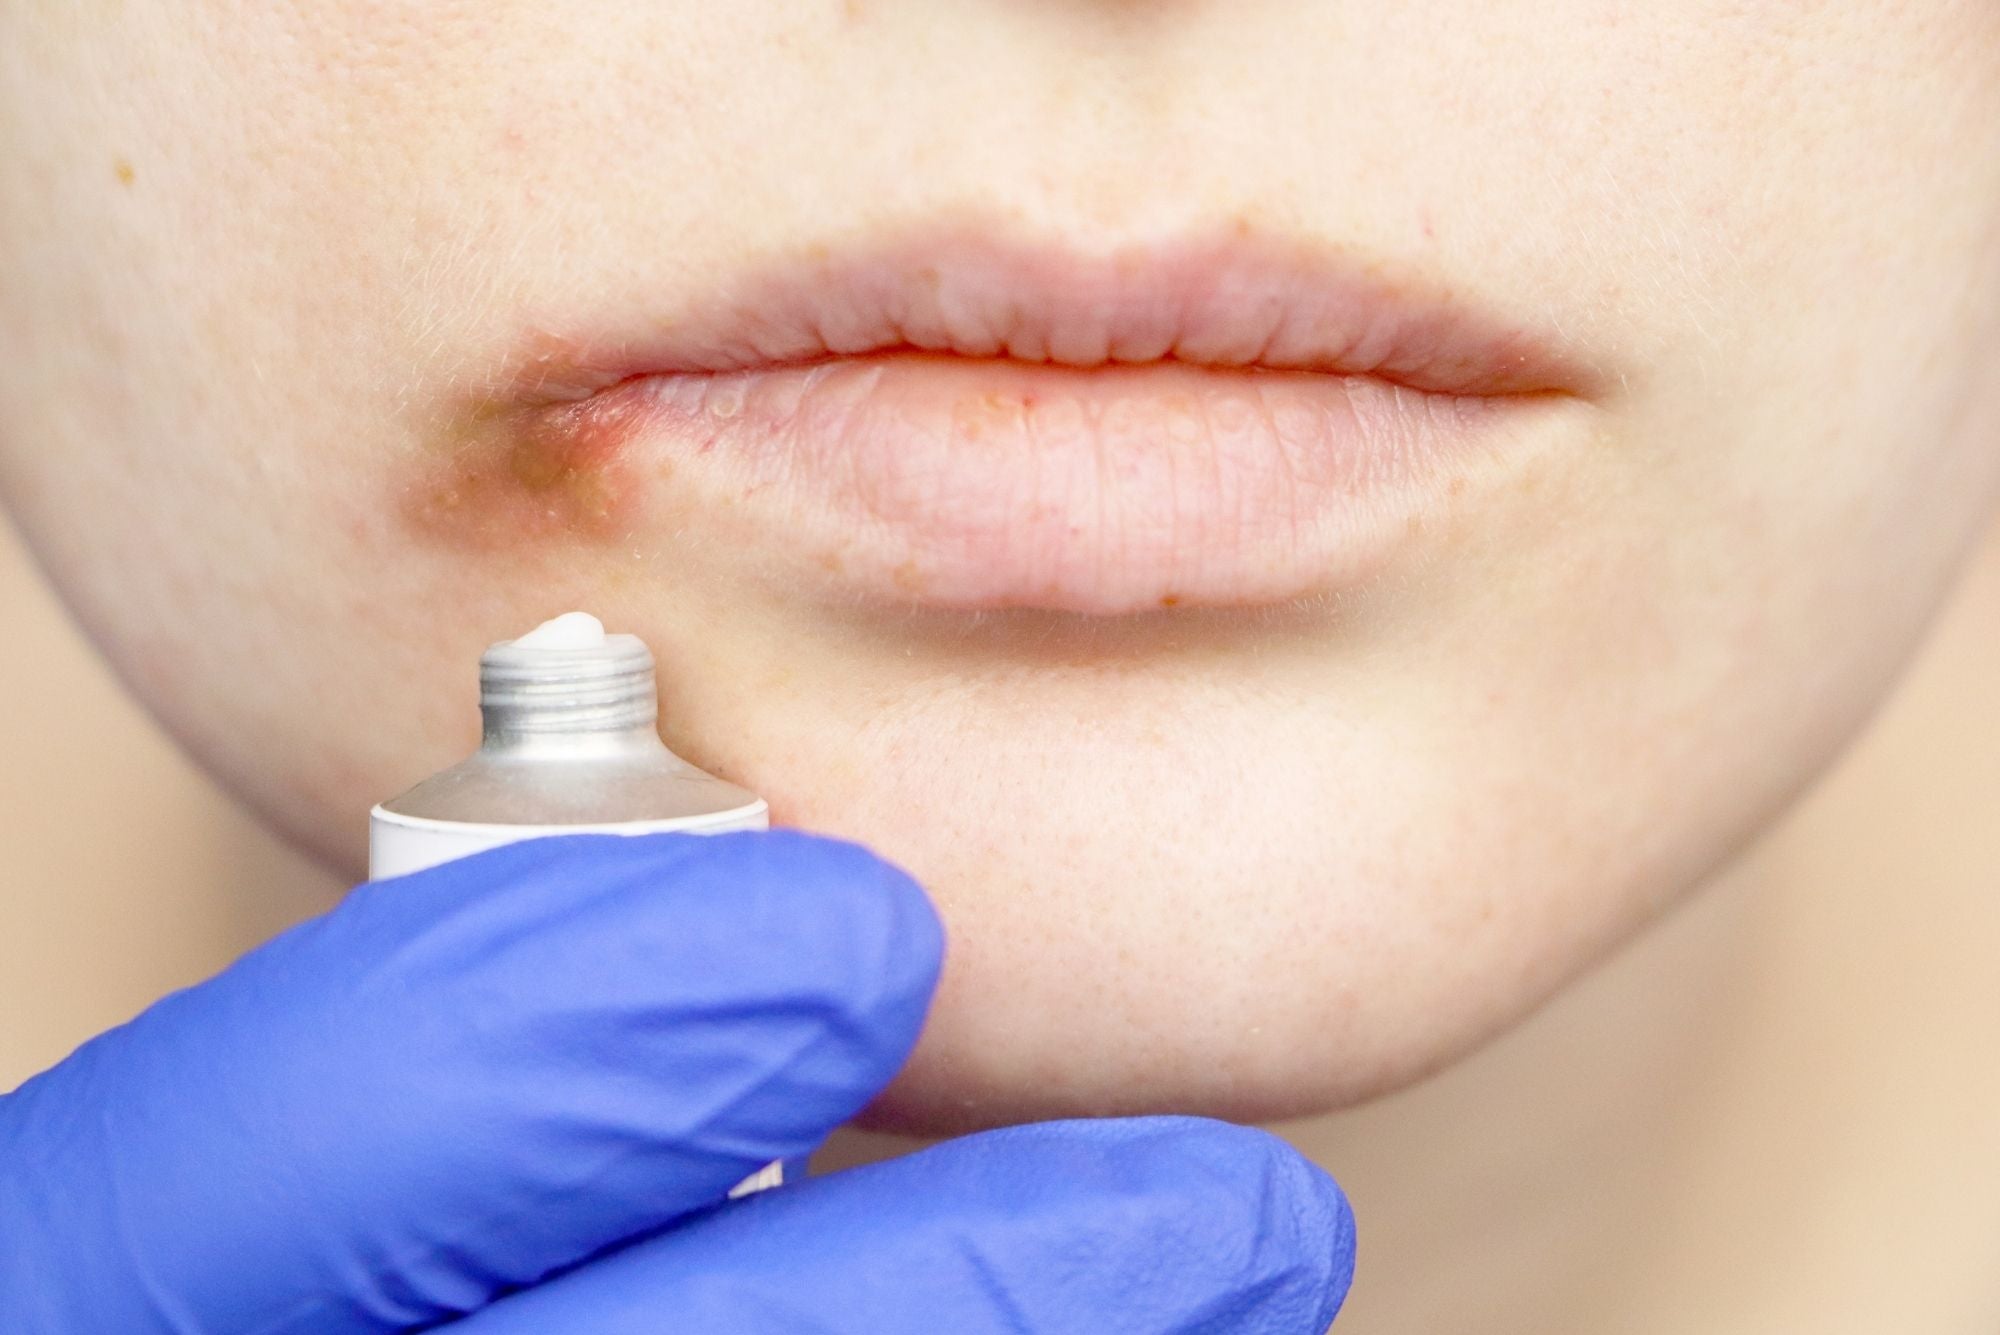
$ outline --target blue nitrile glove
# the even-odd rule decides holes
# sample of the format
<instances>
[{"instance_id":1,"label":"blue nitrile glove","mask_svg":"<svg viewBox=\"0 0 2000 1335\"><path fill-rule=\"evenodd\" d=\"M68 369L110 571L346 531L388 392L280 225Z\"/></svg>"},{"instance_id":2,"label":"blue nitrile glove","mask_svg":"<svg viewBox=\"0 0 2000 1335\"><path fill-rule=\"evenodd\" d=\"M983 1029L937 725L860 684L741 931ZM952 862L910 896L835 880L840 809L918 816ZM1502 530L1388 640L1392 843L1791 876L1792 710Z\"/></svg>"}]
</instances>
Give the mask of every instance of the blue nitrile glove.
<instances>
[{"instance_id":1,"label":"blue nitrile glove","mask_svg":"<svg viewBox=\"0 0 2000 1335\"><path fill-rule=\"evenodd\" d=\"M940 967L941 929L922 891L857 846L794 833L572 837L526 842L355 891L337 910L274 939L210 982L172 995L0 1101L0 1328L10 1335L405 1331L466 1317L469 1332L606 1335L610 1332L1322 1332L1351 1274L1352 1220L1334 1183L1270 1135L1197 1119L1053 1123L972 1136L904 1158L721 1204L727 1188L769 1160L802 1156L888 1082L916 1039Z\"/></svg>"}]
</instances>

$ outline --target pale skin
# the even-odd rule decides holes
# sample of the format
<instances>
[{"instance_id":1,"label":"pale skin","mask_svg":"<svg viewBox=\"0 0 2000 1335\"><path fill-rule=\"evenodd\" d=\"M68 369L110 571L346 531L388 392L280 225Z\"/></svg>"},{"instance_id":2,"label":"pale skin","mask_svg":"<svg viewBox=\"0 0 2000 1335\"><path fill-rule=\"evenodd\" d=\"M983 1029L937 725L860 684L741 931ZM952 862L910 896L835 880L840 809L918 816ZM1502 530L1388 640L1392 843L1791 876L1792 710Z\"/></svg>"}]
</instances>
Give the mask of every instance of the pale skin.
<instances>
[{"instance_id":1,"label":"pale skin","mask_svg":"<svg viewBox=\"0 0 2000 1335\"><path fill-rule=\"evenodd\" d=\"M932 1028L875 1122L925 1133L1033 1116L1174 1109L1296 1122L1298 1138L1355 1191L1364 1256L1345 1330L1987 1330L1996 1314L1991 971L2000 853L1987 837L2000 728L1971 665L1993 649L2000 580L1974 559L2000 491L2000 12L1985 3L1412 5L617 5L327 5L70 14L14 2L0 13L0 401L0 487L58 589L132 688L202 762L303 848L358 875L354 812L452 758L469 740L458 693L469 653L575 603L654 641L675 748L765 794L779 820L864 840L915 871L944 910L954 952ZM440 538L396 506L449 441L449 405L574 290L694 290L706 273L851 220L970 207L1119 239L1183 220L1249 219L1406 262L1564 333L1608 371L1589 448L1546 451L1503 488L1435 517L1423 552L1299 619L1105 620L1051 656L1035 634L921 635L888 618L835 620L760 580L759 552L705 541L701 514L615 546L493 522ZM1883 701L1970 562L1976 574L1927 671L1838 781L1790 824L1777 824Z\"/></svg>"}]
</instances>

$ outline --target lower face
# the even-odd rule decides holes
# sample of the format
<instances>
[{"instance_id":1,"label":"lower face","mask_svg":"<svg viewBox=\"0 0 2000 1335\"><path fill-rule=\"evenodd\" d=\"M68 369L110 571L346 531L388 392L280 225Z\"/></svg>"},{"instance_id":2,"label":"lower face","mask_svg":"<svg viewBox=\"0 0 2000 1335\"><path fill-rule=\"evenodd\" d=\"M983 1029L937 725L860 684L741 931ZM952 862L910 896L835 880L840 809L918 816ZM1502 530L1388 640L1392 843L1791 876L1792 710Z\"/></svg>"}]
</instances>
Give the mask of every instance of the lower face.
<instances>
[{"instance_id":1,"label":"lower face","mask_svg":"<svg viewBox=\"0 0 2000 1335\"><path fill-rule=\"evenodd\" d=\"M951 936L946 981L916 1059L872 1114L879 1124L934 1131L1032 1117L1174 1109L1264 1120L1347 1104L1416 1079L1505 1027L1705 879L1820 769L1890 683L2000 488L2000 20L1983 4L1765 6L1537 1L1457 17L1285 4L1196 9L862 6L746 13L738 6L322 6L73 20L0 10L0 251L0 484L59 587L139 695L244 800L331 863L358 874L367 806L461 755L476 739L471 666L484 645L575 606L652 643L670 746L768 798L776 821L866 841L929 886ZM704 428L720 389L598 451L574 432L554 457L534 443L567 408L521 396L522 354L709 300L719 279L944 224L1098 256L1188 254L1186 237L1277 236L1330 253L1353 281L1423 290L1543 332L1589 372L1546 401L1472 404L1478 429L1419 487L1360 492L1335 468L1323 546L1279 544L1274 502L1159 539L1156 510L1190 493L1153 475L1178 447L1171 400L1199 370L1030 367L961 350L848 423L771 408L761 440L789 433L782 468ZM1140 405L1117 450L1053 456L1057 477L1122 462L1140 481L1095 492L1129 528L978 508L1020 480L1021 413L1107 395ZM889 485L911 457L938 473L918 503ZM995 401L1015 433L981 434Z\"/></svg>"}]
</instances>

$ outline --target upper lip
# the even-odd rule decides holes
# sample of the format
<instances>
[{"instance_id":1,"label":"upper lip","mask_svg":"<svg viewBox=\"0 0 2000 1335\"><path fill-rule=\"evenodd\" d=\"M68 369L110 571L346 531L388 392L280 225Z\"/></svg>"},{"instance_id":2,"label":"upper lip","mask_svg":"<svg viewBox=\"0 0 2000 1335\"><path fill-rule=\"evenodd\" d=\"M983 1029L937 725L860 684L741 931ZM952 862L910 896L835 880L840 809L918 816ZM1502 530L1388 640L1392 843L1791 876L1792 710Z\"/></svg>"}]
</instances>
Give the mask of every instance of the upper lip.
<instances>
[{"instance_id":1,"label":"upper lip","mask_svg":"<svg viewBox=\"0 0 2000 1335\"><path fill-rule=\"evenodd\" d=\"M667 306L631 306L629 291L616 297L619 310L585 322L557 321L538 327L481 398L542 405L584 399L628 380L653 375L719 373L910 349L1083 367L1171 360L1203 366L1369 376L1410 388L1450 395L1589 394L1602 380L1598 370L1549 331L1495 311L1420 271L1310 240L1253 230L1237 222L1160 241L1088 247L1059 236L1021 236L980 217L869 232L844 243L815 242L748 265Z\"/></svg>"}]
</instances>

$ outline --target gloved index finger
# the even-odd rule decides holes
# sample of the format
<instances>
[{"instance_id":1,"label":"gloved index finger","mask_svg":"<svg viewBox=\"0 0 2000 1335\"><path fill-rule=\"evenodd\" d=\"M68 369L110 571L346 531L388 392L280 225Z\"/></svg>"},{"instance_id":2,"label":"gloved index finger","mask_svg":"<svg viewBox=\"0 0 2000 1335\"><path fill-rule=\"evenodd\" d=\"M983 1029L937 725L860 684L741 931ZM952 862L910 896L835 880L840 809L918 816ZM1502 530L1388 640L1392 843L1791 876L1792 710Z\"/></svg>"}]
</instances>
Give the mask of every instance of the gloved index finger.
<instances>
[{"instance_id":1,"label":"gloved index finger","mask_svg":"<svg viewBox=\"0 0 2000 1335\"><path fill-rule=\"evenodd\" d=\"M710 836L572 836L520 844L356 891L340 908L265 945L213 980L168 998L0 1102L0 1313L51 1316L47 1329L386 1332L443 1320L712 1200L764 1162L805 1153L888 1082L916 1038L939 967L942 933L921 891L901 873L853 845L776 831Z\"/></svg>"}]
</instances>

